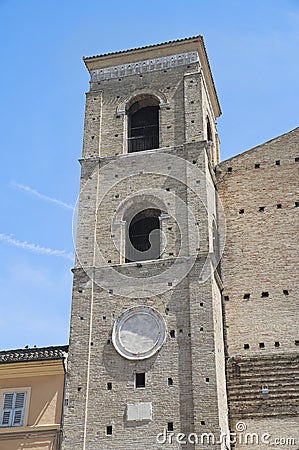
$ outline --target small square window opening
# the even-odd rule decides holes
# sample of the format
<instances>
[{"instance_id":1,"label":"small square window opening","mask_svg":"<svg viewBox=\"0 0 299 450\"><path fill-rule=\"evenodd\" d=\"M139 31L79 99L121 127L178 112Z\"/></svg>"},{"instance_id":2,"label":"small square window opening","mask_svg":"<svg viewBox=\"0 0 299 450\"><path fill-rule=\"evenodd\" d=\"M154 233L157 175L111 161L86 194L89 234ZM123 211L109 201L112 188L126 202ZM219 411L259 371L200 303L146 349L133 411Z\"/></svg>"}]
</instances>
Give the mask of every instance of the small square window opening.
<instances>
[{"instance_id":1,"label":"small square window opening","mask_svg":"<svg viewBox=\"0 0 299 450\"><path fill-rule=\"evenodd\" d=\"M173 431L174 429L173 422L168 422L167 427L167 431Z\"/></svg>"},{"instance_id":2,"label":"small square window opening","mask_svg":"<svg viewBox=\"0 0 299 450\"><path fill-rule=\"evenodd\" d=\"M145 373L143 372L141 373L135 373L135 388L144 388L145 386Z\"/></svg>"}]
</instances>

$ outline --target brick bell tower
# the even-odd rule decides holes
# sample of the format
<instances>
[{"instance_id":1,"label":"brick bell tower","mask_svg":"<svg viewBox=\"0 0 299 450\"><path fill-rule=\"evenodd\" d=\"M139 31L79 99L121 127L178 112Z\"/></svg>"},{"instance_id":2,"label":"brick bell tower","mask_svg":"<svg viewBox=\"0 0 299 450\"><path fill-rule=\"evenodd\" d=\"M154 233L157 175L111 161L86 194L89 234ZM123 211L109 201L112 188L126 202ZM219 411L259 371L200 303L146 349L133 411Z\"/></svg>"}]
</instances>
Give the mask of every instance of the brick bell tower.
<instances>
[{"instance_id":1,"label":"brick bell tower","mask_svg":"<svg viewBox=\"0 0 299 450\"><path fill-rule=\"evenodd\" d=\"M219 161L219 147L215 120L221 113L202 36L125 51L83 58L90 75L90 89L86 96L86 108L80 196L79 200L69 358L62 448L66 450L125 449L196 449L211 448L200 435L213 434L216 442L221 433L228 433L224 346L221 295L221 281L218 264L224 239L221 208L214 186L214 167ZM227 448L224 443L214 443L213 449Z\"/></svg>"}]
</instances>

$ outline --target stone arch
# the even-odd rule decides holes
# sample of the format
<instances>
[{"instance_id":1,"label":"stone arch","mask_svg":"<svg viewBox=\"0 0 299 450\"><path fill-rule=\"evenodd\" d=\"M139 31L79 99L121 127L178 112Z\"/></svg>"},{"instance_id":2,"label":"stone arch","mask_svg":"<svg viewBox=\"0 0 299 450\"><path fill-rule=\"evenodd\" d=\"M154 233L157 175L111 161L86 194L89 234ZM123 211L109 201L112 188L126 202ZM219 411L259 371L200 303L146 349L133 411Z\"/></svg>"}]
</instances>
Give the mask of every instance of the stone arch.
<instances>
[{"instance_id":1,"label":"stone arch","mask_svg":"<svg viewBox=\"0 0 299 450\"><path fill-rule=\"evenodd\" d=\"M166 96L161 92L155 89L150 89L146 88L144 89L138 90L132 93L127 96L118 104L116 112L117 116L125 115L131 105L140 100L144 99L148 97L153 97L157 99L159 104L160 109L169 107Z\"/></svg>"},{"instance_id":2,"label":"stone arch","mask_svg":"<svg viewBox=\"0 0 299 450\"><path fill-rule=\"evenodd\" d=\"M139 212L146 209L155 209L159 210L163 213L166 213L167 209L165 203L159 198L153 195L145 194L139 194L128 198L123 201L120 206L117 212L115 217L116 221L124 221L128 220L133 217Z\"/></svg>"},{"instance_id":3,"label":"stone arch","mask_svg":"<svg viewBox=\"0 0 299 450\"><path fill-rule=\"evenodd\" d=\"M164 239L161 233L165 227L165 222L168 218L166 206L164 201L154 195L150 195L146 193L143 194L135 195L124 200L119 207L115 217L115 232L118 227L121 227L121 233L117 233L122 237L119 246L121 248L122 262L131 262L140 260L161 259L164 247ZM144 236L145 242L142 238L142 232ZM147 246L149 240L151 245ZM147 244L144 245L146 240Z\"/></svg>"}]
</instances>

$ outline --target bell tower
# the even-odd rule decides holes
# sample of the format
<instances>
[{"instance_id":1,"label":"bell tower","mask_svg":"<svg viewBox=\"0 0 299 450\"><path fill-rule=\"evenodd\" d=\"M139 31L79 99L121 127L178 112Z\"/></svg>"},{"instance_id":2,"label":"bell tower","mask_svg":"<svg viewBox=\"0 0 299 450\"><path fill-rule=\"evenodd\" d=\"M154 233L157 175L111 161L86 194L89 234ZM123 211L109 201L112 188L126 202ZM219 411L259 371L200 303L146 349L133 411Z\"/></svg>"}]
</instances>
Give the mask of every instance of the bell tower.
<instances>
[{"instance_id":1,"label":"bell tower","mask_svg":"<svg viewBox=\"0 0 299 450\"><path fill-rule=\"evenodd\" d=\"M219 161L219 146L215 120L221 113L202 36L125 51L83 58L90 75L90 89L86 96L86 106L80 195L78 213L71 327L62 450L129 449L193 449L212 448L223 449L228 448L219 436L228 432L223 326L219 261L224 239L221 207L214 185L214 167Z\"/></svg>"}]
</instances>

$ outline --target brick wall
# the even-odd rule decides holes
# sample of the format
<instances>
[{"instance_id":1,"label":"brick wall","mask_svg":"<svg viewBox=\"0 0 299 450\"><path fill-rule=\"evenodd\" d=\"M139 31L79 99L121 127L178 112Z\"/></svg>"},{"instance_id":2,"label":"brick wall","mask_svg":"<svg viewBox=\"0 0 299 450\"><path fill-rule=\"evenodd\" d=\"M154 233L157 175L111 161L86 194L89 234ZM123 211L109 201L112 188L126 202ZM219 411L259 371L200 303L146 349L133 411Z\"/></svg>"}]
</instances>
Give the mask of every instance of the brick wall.
<instances>
[{"instance_id":1,"label":"brick wall","mask_svg":"<svg viewBox=\"0 0 299 450\"><path fill-rule=\"evenodd\" d=\"M96 448L116 450L161 448L155 437L166 429L168 422L173 422L174 433L213 432L217 435L227 430L227 411L220 281L218 275L200 279L200 275L208 256L213 250L213 224L216 218L216 202L213 167L217 157L215 118L217 114L209 97L211 79L207 74L207 62L201 53L201 61L146 73L91 82L91 88L87 95L77 236L70 343L69 369L67 379L63 450L92 450ZM138 361L127 360L118 354L111 341L112 329L116 319L128 308L141 305L154 308L161 314L167 324L167 339L161 350L150 358ZM124 264L123 250L125 213L140 205L143 209L156 207L164 213L162 228L166 245L159 261ZM134 99L142 99L146 95L152 95L159 100L160 149L128 154L127 136L128 120L126 112ZM153 419L142 423L128 422L126 418L127 403L152 402ZM134 372L146 372L146 386L143 390L134 387ZM215 144L207 142L207 115L210 119ZM171 46L166 52L179 53L182 49ZM112 436L106 436L106 426L112 426ZM114 65L119 56L112 56L108 64ZM149 49L139 55L140 60L146 59ZM198 449L203 447L189 444L186 449ZM192 42L186 51L192 51L196 48ZM212 261L205 267L212 272ZM163 448L174 448L172 444L165 444ZM112 389L107 390L107 383L112 383ZM172 378L173 384L168 386L168 378Z\"/></svg>"},{"instance_id":2,"label":"brick wall","mask_svg":"<svg viewBox=\"0 0 299 450\"><path fill-rule=\"evenodd\" d=\"M277 444L277 448L297 448L299 440L298 399L299 394L298 375L298 305L298 213L299 149L299 128L222 163L218 167L218 192L224 207L227 229L225 249L222 261L228 361L228 388L231 424L231 430L235 431L236 423L241 420L247 424L248 432L269 433L274 437L293 438L297 444ZM235 449L248 448L240 436L241 441L235 444ZM266 448L268 444L259 443L249 448ZM269 395L262 396L262 387L269 388Z\"/></svg>"}]
</instances>

